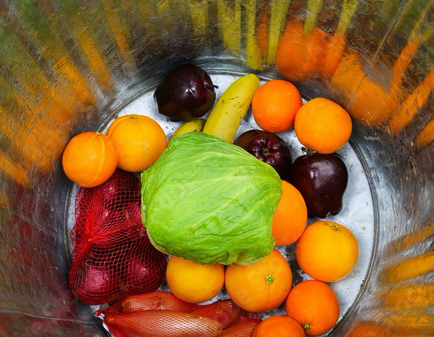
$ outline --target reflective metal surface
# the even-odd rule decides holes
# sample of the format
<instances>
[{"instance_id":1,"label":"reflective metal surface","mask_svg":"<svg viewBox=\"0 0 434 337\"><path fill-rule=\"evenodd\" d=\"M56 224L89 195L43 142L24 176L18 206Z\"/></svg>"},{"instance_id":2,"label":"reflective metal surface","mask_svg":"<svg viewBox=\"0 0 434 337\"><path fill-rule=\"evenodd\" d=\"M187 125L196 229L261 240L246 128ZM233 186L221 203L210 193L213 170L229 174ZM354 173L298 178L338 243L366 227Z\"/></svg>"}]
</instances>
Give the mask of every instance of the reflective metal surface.
<instances>
[{"instance_id":1,"label":"reflective metal surface","mask_svg":"<svg viewBox=\"0 0 434 337\"><path fill-rule=\"evenodd\" d=\"M59 159L67 140L79 132L99 129L125 103L158 83L168 68L187 60L196 62L215 74L256 72L264 78L286 78L296 83L306 98L320 96L330 97L348 109L356 123L352 144L364 168L373 198L374 214L378 228L370 273L358 300L331 336L434 336L433 283L434 255L433 251L434 133L433 107L434 73L434 1L298 0L190 0L186 1L94 0L13 0L0 1L0 336L103 336L104 333L88 308L74 300L68 289L66 279L69 262L65 220L66 201L70 184L62 172Z\"/></svg>"}]
</instances>

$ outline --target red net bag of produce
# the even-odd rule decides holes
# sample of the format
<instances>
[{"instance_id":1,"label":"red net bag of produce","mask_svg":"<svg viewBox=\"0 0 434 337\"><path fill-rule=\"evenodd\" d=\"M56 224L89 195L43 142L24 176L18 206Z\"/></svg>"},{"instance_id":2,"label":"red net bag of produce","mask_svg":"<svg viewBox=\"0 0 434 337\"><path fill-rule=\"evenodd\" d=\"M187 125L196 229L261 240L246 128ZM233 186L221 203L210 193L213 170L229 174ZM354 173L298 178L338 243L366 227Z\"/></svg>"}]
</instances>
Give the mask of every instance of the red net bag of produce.
<instances>
[{"instance_id":1,"label":"red net bag of produce","mask_svg":"<svg viewBox=\"0 0 434 337\"><path fill-rule=\"evenodd\" d=\"M240 308L231 300L221 300L205 305L201 305L185 302L177 298L171 292L158 291L144 294L128 296L107 309L103 314L101 310L96 312L96 317L103 317L104 322L109 330L115 337L138 336L166 337L171 336L224 336L226 331L227 336L240 337L251 337L254 329L261 321L260 317L255 313L248 312ZM154 326L152 322L159 322Z\"/></svg>"},{"instance_id":2,"label":"red net bag of produce","mask_svg":"<svg viewBox=\"0 0 434 337\"><path fill-rule=\"evenodd\" d=\"M69 274L69 283L71 290L78 300L87 304L101 304L118 300L128 295L145 293L157 290L162 282L167 261L166 255L156 250L150 242L141 220L140 199L140 181L132 174L118 169L109 180L103 184L94 188L80 188L77 194L75 204L75 212L76 222L71 233L71 238L74 249L72 253L72 264Z\"/></svg>"}]
</instances>

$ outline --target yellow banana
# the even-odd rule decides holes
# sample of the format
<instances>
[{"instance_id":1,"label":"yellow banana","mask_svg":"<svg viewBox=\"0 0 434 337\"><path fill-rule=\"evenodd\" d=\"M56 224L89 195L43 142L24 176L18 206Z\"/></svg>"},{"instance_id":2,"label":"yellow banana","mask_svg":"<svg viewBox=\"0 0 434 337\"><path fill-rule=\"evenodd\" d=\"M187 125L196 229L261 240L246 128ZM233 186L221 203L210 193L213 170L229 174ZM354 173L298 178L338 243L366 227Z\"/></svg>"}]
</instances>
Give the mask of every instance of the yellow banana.
<instances>
[{"instance_id":1,"label":"yellow banana","mask_svg":"<svg viewBox=\"0 0 434 337\"><path fill-rule=\"evenodd\" d=\"M235 139L235 135L242 121L250 107L254 95L259 86L260 80L256 75L252 74L241 77L231 85L220 98L211 112L205 125L203 132L207 134L216 136L228 142L232 143Z\"/></svg>"},{"instance_id":2,"label":"yellow banana","mask_svg":"<svg viewBox=\"0 0 434 337\"><path fill-rule=\"evenodd\" d=\"M173 140L177 136L191 132L199 132L203 130L205 124L205 120L201 119L196 119L182 124L175 132L172 137Z\"/></svg>"}]
</instances>

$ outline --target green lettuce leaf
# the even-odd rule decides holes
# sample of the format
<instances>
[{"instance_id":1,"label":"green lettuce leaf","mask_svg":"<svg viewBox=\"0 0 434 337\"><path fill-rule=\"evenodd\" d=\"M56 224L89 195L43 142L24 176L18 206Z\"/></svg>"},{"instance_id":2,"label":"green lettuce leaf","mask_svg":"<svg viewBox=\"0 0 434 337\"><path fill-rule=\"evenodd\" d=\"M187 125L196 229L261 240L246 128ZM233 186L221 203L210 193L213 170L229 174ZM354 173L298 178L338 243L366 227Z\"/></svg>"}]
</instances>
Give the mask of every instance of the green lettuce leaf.
<instances>
[{"instance_id":1,"label":"green lettuce leaf","mask_svg":"<svg viewBox=\"0 0 434 337\"><path fill-rule=\"evenodd\" d=\"M229 264L236 263L244 265L255 263L271 252L274 246L274 240L271 234L273 217L282 193L281 181L279 175L271 166L260 161L240 147L228 143L216 137L197 132L192 132L175 138L153 166L141 174L142 186L142 218L152 244L162 252L204 264L214 263Z\"/></svg>"}]
</instances>

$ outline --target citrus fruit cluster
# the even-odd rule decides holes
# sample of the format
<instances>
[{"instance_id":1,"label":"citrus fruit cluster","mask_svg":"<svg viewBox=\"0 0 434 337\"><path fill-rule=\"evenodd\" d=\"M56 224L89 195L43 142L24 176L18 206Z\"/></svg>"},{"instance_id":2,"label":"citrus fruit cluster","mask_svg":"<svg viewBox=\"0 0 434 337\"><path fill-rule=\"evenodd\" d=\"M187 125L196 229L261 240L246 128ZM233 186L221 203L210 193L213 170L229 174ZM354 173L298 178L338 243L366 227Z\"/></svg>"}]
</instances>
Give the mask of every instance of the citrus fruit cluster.
<instances>
[{"instance_id":1,"label":"citrus fruit cluster","mask_svg":"<svg viewBox=\"0 0 434 337\"><path fill-rule=\"evenodd\" d=\"M300 142L307 148L322 154L329 154L335 152L347 143L350 138L352 131L352 121L348 112L336 103L328 99L319 97L311 100L303 105L301 95L295 86L288 81L280 80L272 80L260 87L257 91L253 99L252 108L253 115L256 122L261 129L271 132L282 132L287 131L293 127Z\"/></svg>"},{"instance_id":2,"label":"citrus fruit cluster","mask_svg":"<svg viewBox=\"0 0 434 337\"><path fill-rule=\"evenodd\" d=\"M282 196L273 220L272 234L278 247L296 243L296 258L300 267L306 274L314 279L300 283L291 290L286 298L286 316L274 316L264 321L257 327L253 336L267 336L300 337L305 335L318 336L332 329L339 317L340 312L338 300L334 292L325 282L335 282L347 276L355 266L358 255L358 246L356 238L347 228L334 222L322 221L315 222L306 228L308 214L321 214L321 207L313 206L306 189L302 190L303 194L294 186L282 179ZM283 132L293 128L300 143L310 150L322 155L333 154L347 143L352 133L352 122L348 112L337 104L325 98L315 98L303 105L300 94L294 85L287 81L277 80L268 82L259 88L253 99L252 110L255 121L263 130L271 132ZM305 174L318 176L318 166ZM296 181L297 186L303 187L306 181ZM294 173L288 181L295 181ZM234 299L241 307L245 304ZM335 157L329 160L336 161Z\"/></svg>"},{"instance_id":3,"label":"citrus fruit cluster","mask_svg":"<svg viewBox=\"0 0 434 337\"><path fill-rule=\"evenodd\" d=\"M112 175L117 167L130 172L140 172L150 167L158 158L167 146L167 140L164 132L157 122L146 116L131 114L118 118L110 125L106 135L99 132L86 132L78 134L70 140L65 149L62 159L63 168L67 177L78 185L84 187L95 187L107 181Z\"/></svg>"}]
</instances>

